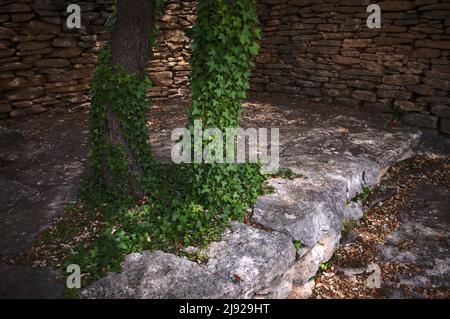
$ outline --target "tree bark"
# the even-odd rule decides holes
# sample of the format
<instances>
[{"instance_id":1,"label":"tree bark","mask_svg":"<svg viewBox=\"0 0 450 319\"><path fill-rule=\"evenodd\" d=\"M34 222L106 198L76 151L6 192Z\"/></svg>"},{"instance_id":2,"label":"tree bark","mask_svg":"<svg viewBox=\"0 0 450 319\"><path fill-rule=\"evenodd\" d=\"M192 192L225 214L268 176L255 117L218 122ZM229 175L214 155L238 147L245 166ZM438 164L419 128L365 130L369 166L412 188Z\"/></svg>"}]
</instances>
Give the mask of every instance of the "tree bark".
<instances>
[{"instance_id":1,"label":"tree bark","mask_svg":"<svg viewBox=\"0 0 450 319\"><path fill-rule=\"evenodd\" d=\"M144 76L150 55L150 45L148 41L151 29L154 25L155 9L153 0L117 0L117 17L115 26L111 40L111 65L118 64L124 67L126 71Z\"/></svg>"},{"instance_id":2,"label":"tree bark","mask_svg":"<svg viewBox=\"0 0 450 319\"><path fill-rule=\"evenodd\" d=\"M114 28L111 37L110 48L111 52L110 63L111 66L119 65L125 71L143 78L146 72L151 53L151 49L149 41L150 33L154 26L155 20L155 6L153 0L117 0L117 15ZM125 150L130 171L134 177L141 177L144 172L130 146L128 142L124 137L121 131L121 124L114 111L110 103L107 107L107 113L105 126L106 134L111 144L121 146ZM134 197L140 198L144 195L135 178L131 183L131 187L130 191ZM107 168L104 172L104 179L108 184L114 182L114 177Z\"/></svg>"}]
</instances>

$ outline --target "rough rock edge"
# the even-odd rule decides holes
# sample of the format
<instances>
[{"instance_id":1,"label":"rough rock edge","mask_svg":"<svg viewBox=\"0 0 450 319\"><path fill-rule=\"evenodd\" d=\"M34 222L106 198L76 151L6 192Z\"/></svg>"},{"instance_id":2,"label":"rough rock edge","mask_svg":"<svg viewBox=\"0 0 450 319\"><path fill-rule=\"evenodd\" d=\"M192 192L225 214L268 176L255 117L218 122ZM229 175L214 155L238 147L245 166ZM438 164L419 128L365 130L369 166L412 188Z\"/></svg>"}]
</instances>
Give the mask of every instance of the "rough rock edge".
<instances>
[{"instance_id":1,"label":"rough rock edge","mask_svg":"<svg viewBox=\"0 0 450 319\"><path fill-rule=\"evenodd\" d=\"M233 222L230 229L224 233L220 242L213 243L205 250L210 260L205 264L199 264L188 259L159 251L132 254L127 256L121 273L110 273L104 278L83 289L80 294L81 298L198 298L252 298L258 291L269 288L294 264L296 252L289 236L276 232L271 232L242 224L237 222ZM284 298L290 292L285 292Z\"/></svg>"},{"instance_id":2,"label":"rough rock edge","mask_svg":"<svg viewBox=\"0 0 450 319\"><path fill-rule=\"evenodd\" d=\"M361 207L353 206L346 213L344 205L332 205L327 218L338 216L327 231L322 232L320 238L314 240L306 247L301 248L296 254L292 242L295 237L288 229L274 229L257 218L253 219L265 227L265 230L234 222L231 229L224 234L220 242L211 244L206 252L210 258L206 265L201 265L184 258L161 252L146 252L127 256L121 273L111 273L80 292L80 298L276 298L299 297L306 298L310 296L313 284L310 280L318 270L320 264L330 259L338 247L343 223L346 219L359 219L362 215ZM361 159L366 163L373 165L369 176L363 177L358 171L359 178L365 181L365 185L370 186L376 185L389 166L400 160L412 155L410 150L418 143L420 135L407 133L409 137L406 148L396 153L389 152L381 159ZM342 176L347 182L347 190L331 196L331 201L338 201L342 196L342 204L349 199L349 193L354 195L355 191L348 189L356 177L351 174ZM328 175L323 178L330 181ZM280 254L275 253L278 247ZM257 204L254 210L259 210ZM263 258L259 253L264 253ZM335 181L340 179L331 178Z\"/></svg>"}]
</instances>

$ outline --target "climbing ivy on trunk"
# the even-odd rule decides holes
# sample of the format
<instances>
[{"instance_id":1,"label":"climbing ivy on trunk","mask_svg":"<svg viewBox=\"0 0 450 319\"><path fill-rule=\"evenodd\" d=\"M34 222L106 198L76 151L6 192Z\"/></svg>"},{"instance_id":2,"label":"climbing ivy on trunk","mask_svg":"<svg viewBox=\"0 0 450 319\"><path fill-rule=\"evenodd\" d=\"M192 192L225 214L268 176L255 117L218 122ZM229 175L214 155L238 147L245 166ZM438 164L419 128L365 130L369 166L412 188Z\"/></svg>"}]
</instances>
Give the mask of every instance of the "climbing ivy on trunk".
<instances>
[{"instance_id":1,"label":"climbing ivy on trunk","mask_svg":"<svg viewBox=\"0 0 450 319\"><path fill-rule=\"evenodd\" d=\"M194 131L194 120L202 120L203 129L217 128L224 132L228 128L235 128L239 127L243 100L249 87L249 81L254 64L252 60L259 51L260 30L254 0L206 0L198 2L196 23L191 33L193 41L191 62L192 68L192 106L190 110L190 130ZM210 218L215 221L226 221L230 219L241 219L249 206L261 192L264 179L258 164L246 164L205 163L193 165L192 182L193 196L210 214ZM203 149L218 136L213 136L201 141Z\"/></svg>"},{"instance_id":2,"label":"climbing ivy on trunk","mask_svg":"<svg viewBox=\"0 0 450 319\"><path fill-rule=\"evenodd\" d=\"M139 0L131 1L117 0L111 26L111 39L100 55L100 62L95 73L92 85L91 124L91 147L92 180L95 187L100 190L99 194L109 194L108 198L124 199L130 196L135 199L141 198L147 193L155 178L155 163L148 144L147 121L147 114L150 109L150 102L146 95L147 90L151 87L151 81L147 76L146 71L151 54L151 45L154 38L156 14L160 12L161 1Z\"/></svg>"},{"instance_id":3,"label":"climbing ivy on trunk","mask_svg":"<svg viewBox=\"0 0 450 319\"><path fill-rule=\"evenodd\" d=\"M125 254L155 249L184 254L183 246L204 246L210 242L218 239L230 220L242 220L247 210L261 192L265 178L261 173L259 164L207 163L184 165L157 165L151 153L146 125L150 102L145 93L152 84L146 74L146 67L151 55L151 45L155 38L154 16L159 13L163 0L117 0L116 11L112 20L112 39L100 54L100 63L95 73L92 86L91 121L91 156L92 174L85 193L95 206L95 215L100 217L103 226L93 241L80 245L75 253L65 259L65 264L78 264L90 275L82 280L88 282L100 277L106 272L118 270ZM257 54L260 35L254 0L199 0L197 10L198 16L192 32L192 105L189 112L190 121L188 126L192 131L194 120L201 120L204 128L216 128L224 131L228 128L236 128L240 125L241 105L248 89L253 57ZM199 141L204 146L208 146L214 137Z\"/></svg>"}]
</instances>

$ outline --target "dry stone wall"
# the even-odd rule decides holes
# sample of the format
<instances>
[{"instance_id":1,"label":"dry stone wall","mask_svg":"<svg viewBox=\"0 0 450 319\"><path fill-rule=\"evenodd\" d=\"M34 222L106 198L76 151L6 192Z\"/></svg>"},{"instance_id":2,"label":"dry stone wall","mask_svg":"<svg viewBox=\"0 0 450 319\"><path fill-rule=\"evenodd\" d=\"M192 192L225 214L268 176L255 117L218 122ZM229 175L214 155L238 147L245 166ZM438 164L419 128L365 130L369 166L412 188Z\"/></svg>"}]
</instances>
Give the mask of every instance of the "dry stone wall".
<instances>
[{"instance_id":1,"label":"dry stone wall","mask_svg":"<svg viewBox=\"0 0 450 319\"><path fill-rule=\"evenodd\" d=\"M51 107L71 105L76 106L89 101L88 93L89 83L97 61L97 53L102 43L108 36L104 26L111 8L108 1L79 2L82 12L82 29L75 32L64 28L64 14L67 5L66 1L32 0L1 0L0 15L0 118L8 116L19 117L29 114L42 112Z\"/></svg>"},{"instance_id":2,"label":"dry stone wall","mask_svg":"<svg viewBox=\"0 0 450 319\"><path fill-rule=\"evenodd\" d=\"M259 14L263 30L262 47L252 79L252 90L256 92L274 92L301 95L331 103L335 102L357 105L374 112L386 112L396 109L408 113L403 119L407 124L438 129L450 135L450 0L372 1L381 5L381 29L369 29L366 24L368 0L257 0ZM77 31L67 30L64 25L68 0L0 0L0 118L21 116L42 112L49 108L59 106L70 107L89 106L89 85L97 60L97 53L109 35L105 23L112 10L112 0L95 0L79 2L82 12L82 29ZM149 70L155 86L150 93L154 99L189 97L189 40L186 33L195 20L195 0L167 0L164 15L157 23L161 30Z\"/></svg>"},{"instance_id":3,"label":"dry stone wall","mask_svg":"<svg viewBox=\"0 0 450 319\"><path fill-rule=\"evenodd\" d=\"M106 25L107 20L112 11L112 0L73 1L57 0L0 0L0 118L17 117L43 112L47 109L60 106L72 108L89 105L89 86L97 61L97 53L109 36ZM152 90L151 95L155 98L169 98L188 95L189 89L188 76L191 71L187 61L189 40L185 35L185 30L191 27L195 14L195 2L187 0L181 1L167 1L164 16L157 22L160 29L157 46L154 51L154 59L149 68L156 87ZM65 27L66 9L69 3L75 3L81 6L81 29L70 30Z\"/></svg>"},{"instance_id":4,"label":"dry stone wall","mask_svg":"<svg viewBox=\"0 0 450 319\"><path fill-rule=\"evenodd\" d=\"M176 0L174 1L167 1L164 14L157 24L160 31L157 40L158 44L154 51L154 57L149 70L155 86L152 91L152 96L157 99L174 98L188 98L190 94L189 79L191 72L191 68L188 62L190 54L189 46L190 41L185 32L192 27L195 19L195 15L196 1L188 0Z\"/></svg>"},{"instance_id":5,"label":"dry stone wall","mask_svg":"<svg viewBox=\"0 0 450 319\"><path fill-rule=\"evenodd\" d=\"M371 1L365 0L258 0L258 10L263 28L262 51L258 58L252 82L253 91L278 92L303 95L311 98L362 106L372 111L388 111L393 107L410 113L403 118L409 124L432 128L440 128L442 132L450 133L450 59L450 0ZM381 29L368 29L366 22L368 16L367 7L370 3L379 4L381 8Z\"/></svg>"}]
</instances>

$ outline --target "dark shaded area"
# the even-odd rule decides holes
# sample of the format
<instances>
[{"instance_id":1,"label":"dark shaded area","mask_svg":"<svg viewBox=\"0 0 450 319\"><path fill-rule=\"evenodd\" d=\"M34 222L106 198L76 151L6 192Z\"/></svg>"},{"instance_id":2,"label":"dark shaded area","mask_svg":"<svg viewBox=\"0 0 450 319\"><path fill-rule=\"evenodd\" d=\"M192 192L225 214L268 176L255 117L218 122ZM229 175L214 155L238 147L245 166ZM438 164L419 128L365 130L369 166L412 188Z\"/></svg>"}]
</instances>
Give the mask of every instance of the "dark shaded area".
<instances>
[{"instance_id":1,"label":"dark shaded area","mask_svg":"<svg viewBox=\"0 0 450 319\"><path fill-rule=\"evenodd\" d=\"M54 272L47 268L39 268L39 264L13 264L32 247L37 235L50 224L52 219L60 214L67 203L76 197L81 178L85 172L88 150L87 136L88 132L88 114L84 112L63 112L55 110L34 116L21 121L5 120L0 121L0 126L9 128L0 130L0 180L2 191L0 195L0 269L1 277L10 277L11 279L0 284L0 296L35 297L56 297L62 286L56 281ZM254 96L244 105L245 109L243 126L264 126L281 127L288 140L293 138L289 132L301 134L318 123L322 123L339 115L370 119L371 125L378 128L394 125L403 126L397 123L391 123L390 116L362 113L353 108L336 105L332 108L323 103L307 101L297 97L287 97L272 95ZM187 105L175 101L164 105L160 104L155 106L149 117L150 136L153 150L159 160L167 160L170 153L170 134L172 128L185 126ZM444 153L450 150L448 137L435 132L425 132L422 143L418 147L418 152L433 153ZM348 123L342 122L343 134ZM426 202L427 196L417 196ZM430 205L436 201L430 201Z\"/></svg>"},{"instance_id":2,"label":"dark shaded area","mask_svg":"<svg viewBox=\"0 0 450 319\"><path fill-rule=\"evenodd\" d=\"M450 191L430 183L426 183L416 187L413 191L412 196L411 210L399 214L400 227L388 240L387 244L380 247L381 257L391 261L406 263L413 271L409 273L399 273L399 288L389 287L391 298L403 298L408 297L423 298L427 295L416 291L417 288L426 287L437 287L450 289ZM412 286L414 289L411 295L409 291Z\"/></svg>"},{"instance_id":3,"label":"dark shaded area","mask_svg":"<svg viewBox=\"0 0 450 319\"><path fill-rule=\"evenodd\" d=\"M87 116L82 113L65 113L49 112L20 122L4 121L0 123L9 127L7 135L1 133L0 154L0 183L2 191L0 193L0 263L0 297L43 298L53 298L58 296L62 289L55 272L47 268L36 268L12 265L11 260L23 254L32 247L38 234L49 225L53 217L60 213L65 205L76 197L80 180L84 173L87 159Z\"/></svg>"}]
</instances>

